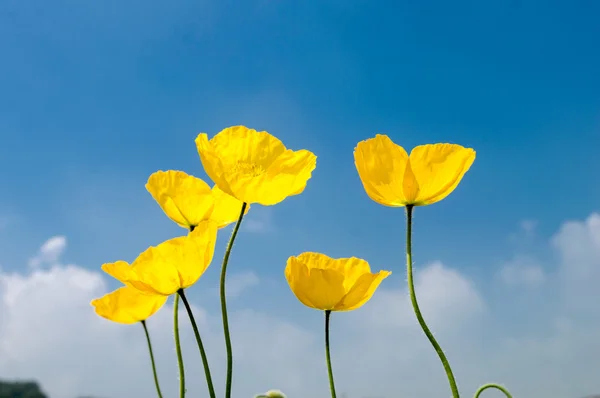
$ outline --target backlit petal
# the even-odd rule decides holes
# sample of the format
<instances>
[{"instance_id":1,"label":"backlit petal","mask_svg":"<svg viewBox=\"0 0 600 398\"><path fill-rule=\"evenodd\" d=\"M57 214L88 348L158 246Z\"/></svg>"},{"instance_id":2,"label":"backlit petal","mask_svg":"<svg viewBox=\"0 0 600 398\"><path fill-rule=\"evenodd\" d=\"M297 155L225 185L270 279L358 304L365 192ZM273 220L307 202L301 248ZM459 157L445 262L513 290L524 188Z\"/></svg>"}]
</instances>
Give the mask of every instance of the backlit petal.
<instances>
[{"instance_id":1,"label":"backlit petal","mask_svg":"<svg viewBox=\"0 0 600 398\"><path fill-rule=\"evenodd\" d=\"M181 259L179 254L184 246L187 237L183 236L167 240L156 246L150 247L140 254L132 264L132 268L137 277L137 281L132 281L131 284L136 288L145 292L164 295L170 295L175 293L181 286L181 281L175 263Z\"/></svg>"},{"instance_id":2,"label":"backlit petal","mask_svg":"<svg viewBox=\"0 0 600 398\"><path fill-rule=\"evenodd\" d=\"M335 271L343 275L344 275L344 288L345 292L349 291L356 282L363 274L370 273L370 267L367 261L355 257L335 259L320 253L310 252L306 252L297 256L298 261L302 262L312 269L315 268Z\"/></svg>"},{"instance_id":3,"label":"backlit petal","mask_svg":"<svg viewBox=\"0 0 600 398\"><path fill-rule=\"evenodd\" d=\"M174 252L170 254L165 253L165 256L169 256L179 276L180 283L179 287L184 289L196 283L211 263L214 253L217 236L217 223L210 221L201 222L187 237L181 241L181 246L176 248Z\"/></svg>"},{"instance_id":4,"label":"backlit petal","mask_svg":"<svg viewBox=\"0 0 600 398\"><path fill-rule=\"evenodd\" d=\"M415 147L412 151L409 158L410 165L418 186L418 195L414 200L414 204L419 205L426 205L434 203L443 199L451 193L457 186L474 161L476 155L474 150L470 148L465 148L459 145L451 144L434 144L432 145L424 145Z\"/></svg>"},{"instance_id":5,"label":"backlit petal","mask_svg":"<svg viewBox=\"0 0 600 398\"><path fill-rule=\"evenodd\" d=\"M165 303L168 297L167 296L151 295L145 294L129 286L124 286L98 299L93 300L90 304L94 307L96 314L111 321L124 324L132 324L147 319L159 310Z\"/></svg>"},{"instance_id":6,"label":"backlit petal","mask_svg":"<svg viewBox=\"0 0 600 398\"><path fill-rule=\"evenodd\" d=\"M219 228L223 228L233 222L237 221L239 217L243 203L237 199L221 190L216 184L212 189L212 193L215 204L210 219L216 223ZM247 205L244 214L247 214L250 207L251 206Z\"/></svg>"},{"instance_id":7,"label":"backlit petal","mask_svg":"<svg viewBox=\"0 0 600 398\"><path fill-rule=\"evenodd\" d=\"M196 140L197 149L206 172L220 189L239 200L248 204L257 203L264 205L273 205L280 202L289 196L296 195L302 192L316 165L316 156L307 150L295 151L287 150L280 140L266 132L261 132L242 126L235 126L222 130L209 141L206 134L200 134Z\"/></svg>"},{"instance_id":8,"label":"backlit petal","mask_svg":"<svg viewBox=\"0 0 600 398\"><path fill-rule=\"evenodd\" d=\"M266 170L286 149L282 142L272 135L264 131L259 132L244 126L234 126L224 129L218 133L210 140L210 144L215 152L222 161L226 168L235 168L239 172L251 172L261 170Z\"/></svg>"},{"instance_id":9,"label":"backlit petal","mask_svg":"<svg viewBox=\"0 0 600 398\"><path fill-rule=\"evenodd\" d=\"M265 206L272 205L279 203L287 197L302 193L316 166L316 156L309 151L304 150L296 151L286 150L283 154L276 159L265 172L257 175L241 174L228 174L227 176L229 185L238 198L248 203L258 203Z\"/></svg>"},{"instance_id":10,"label":"backlit petal","mask_svg":"<svg viewBox=\"0 0 600 398\"><path fill-rule=\"evenodd\" d=\"M398 207L406 205L406 197L404 193L403 182L408 162L408 155L404 148L393 143L391 139L385 135L378 135L373 138L358 143L354 151L355 165L364 188L368 196L376 202L387 206Z\"/></svg>"},{"instance_id":11,"label":"backlit petal","mask_svg":"<svg viewBox=\"0 0 600 398\"><path fill-rule=\"evenodd\" d=\"M170 171L159 171L154 173L149 177L146 188L168 217L179 225L187 229L209 218L214 206L214 202L211 189L203 180L187 174L181 171L168 170Z\"/></svg>"},{"instance_id":12,"label":"backlit petal","mask_svg":"<svg viewBox=\"0 0 600 398\"><path fill-rule=\"evenodd\" d=\"M335 310L342 311L347 311L357 309L367 302L372 296L382 281L392 273L388 271L380 271L376 274L366 273L361 275L341 301L336 307Z\"/></svg>"},{"instance_id":13,"label":"backlit petal","mask_svg":"<svg viewBox=\"0 0 600 398\"><path fill-rule=\"evenodd\" d=\"M223 163L209 141L207 134L202 133L197 136L195 141L197 149L201 162L206 173L215 184L219 186L220 189L229 194L233 195L229 186L223 175L224 171L224 167Z\"/></svg>"},{"instance_id":14,"label":"backlit petal","mask_svg":"<svg viewBox=\"0 0 600 398\"><path fill-rule=\"evenodd\" d=\"M316 268L310 268L293 256L288 259L285 271L286 279L292 291L299 301L309 307L321 310L332 310L341 301L345 294L343 283L344 275L336 271Z\"/></svg>"},{"instance_id":15,"label":"backlit petal","mask_svg":"<svg viewBox=\"0 0 600 398\"><path fill-rule=\"evenodd\" d=\"M123 261L118 261L114 263L106 263L101 266L101 269L109 275L123 283L126 284L132 279L136 279L136 275L132 271L131 266L127 262Z\"/></svg>"}]
</instances>

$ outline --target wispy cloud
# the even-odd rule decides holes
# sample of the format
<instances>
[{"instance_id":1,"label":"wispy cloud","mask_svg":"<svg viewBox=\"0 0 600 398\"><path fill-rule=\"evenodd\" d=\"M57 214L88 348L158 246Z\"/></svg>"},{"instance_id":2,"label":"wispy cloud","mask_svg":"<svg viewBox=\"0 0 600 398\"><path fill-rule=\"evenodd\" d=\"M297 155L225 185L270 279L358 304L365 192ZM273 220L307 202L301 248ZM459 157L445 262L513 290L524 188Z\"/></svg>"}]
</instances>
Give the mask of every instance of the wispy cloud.
<instances>
[{"instance_id":1,"label":"wispy cloud","mask_svg":"<svg viewBox=\"0 0 600 398\"><path fill-rule=\"evenodd\" d=\"M54 236L46 241L40 248L38 254L29 260L29 267L36 268L42 265L52 265L57 263L67 246L67 241L65 236Z\"/></svg>"},{"instance_id":2,"label":"wispy cloud","mask_svg":"<svg viewBox=\"0 0 600 398\"><path fill-rule=\"evenodd\" d=\"M594 304L600 279L600 215L594 214L585 220L566 222L550 241L556 252L555 272L545 272L545 282L537 290L544 297L559 297L559 303L549 303L536 314L535 325L521 325L499 337L496 327L516 317L528 319L531 315L527 306L513 306L510 314L492 313L488 295L465 274L440 262L416 267L415 281L422 310L430 326L447 353L464 393L471 393L478 385L490 380L502 380L516 396L557 398L585 396L600 391L595 372L600 366L600 345L595 343L600 329L600 310ZM147 355L141 328L113 324L95 315L88 302L108 290L105 276L99 272L60 264L60 255L66 248L66 239L52 239L39 250L59 263L45 269L34 269L24 274L0 273L0 373L9 378L37 378L53 397L72 396L83 393L116 398L149 396L153 395L151 374L145 366ZM393 288L389 284L382 287L364 308L348 313L335 314L332 318L333 359L338 389L350 398L373 396L389 397L399 395L418 397L440 396L449 393L441 366L415 321L405 288ZM248 396L277 387L291 396L321 396L328 388L322 348L321 315L307 308L303 321L254 309L252 302L242 302L242 308L230 314L236 363L235 396ZM163 365L175 362L172 345L171 305L167 306L148 321L165 390L176 390L177 376ZM217 307L199 307L193 303L215 378L222 378L224 370L224 351ZM259 278L251 272L231 275L227 288L234 296L259 283ZM509 263L516 284L537 281L535 276L515 276L535 263L519 259ZM201 378L190 378L189 394L203 395L206 389ZM185 366L189 374L202 373L201 362L190 354ZM186 327L182 336L184 347L194 347L194 337ZM575 311L572 306L577 303L585 306Z\"/></svg>"}]
</instances>

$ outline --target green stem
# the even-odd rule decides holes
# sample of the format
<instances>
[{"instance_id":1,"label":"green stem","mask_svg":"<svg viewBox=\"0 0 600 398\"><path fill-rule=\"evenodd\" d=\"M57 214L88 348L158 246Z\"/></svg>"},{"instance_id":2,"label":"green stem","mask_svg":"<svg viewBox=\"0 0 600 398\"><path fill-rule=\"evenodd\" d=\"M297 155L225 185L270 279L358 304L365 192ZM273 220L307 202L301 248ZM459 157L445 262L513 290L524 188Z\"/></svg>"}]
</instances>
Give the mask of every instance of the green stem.
<instances>
[{"instance_id":1,"label":"green stem","mask_svg":"<svg viewBox=\"0 0 600 398\"><path fill-rule=\"evenodd\" d=\"M481 386L476 392L474 396L474 398L479 398L480 395L484 390L493 388L499 390L505 394L507 398L512 398L512 396L506 388L500 385L493 383L489 383Z\"/></svg>"},{"instance_id":2,"label":"green stem","mask_svg":"<svg viewBox=\"0 0 600 398\"><path fill-rule=\"evenodd\" d=\"M178 293L187 311L194 332L201 356L203 364L210 397L212 398L216 398L215 390L214 389L207 357L193 314L192 310L184 293L183 289L179 289Z\"/></svg>"},{"instance_id":3,"label":"green stem","mask_svg":"<svg viewBox=\"0 0 600 398\"><path fill-rule=\"evenodd\" d=\"M222 265L220 279L220 296L223 325L226 346L227 356L227 364L226 383L225 398L231 398L232 379L233 371L233 358L231 340L229 328L226 299L225 283L227 266L231 250L241 224L247 205L247 203L243 202L240 214L227 246Z\"/></svg>"},{"instance_id":4,"label":"green stem","mask_svg":"<svg viewBox=\"0 0 600 398\"><path fill-rule=\"evenodd\" d=\"M185 389L185 377L184 366L181 348L179 331L178 312L179 300L179 296L175 295L174 300L174 333L176 353L178 362L179 374L179 394L180 398L184 398L186 390Z\"/></svg>"},{"instance_id":5,"label":"green stem","mask_svg":"<svg viewBox=\"0 0 600 398\"><path fill-rule=\"evenodd\" d=\"M325 310L325 344L326 358L331 395L332 398L336 398L336 394L335 389L334 380L331 362L330 354L329 331L330 320L331 310Z\"/></svg>"},{"instance_id":6,"label":"green stem","mask_svg":"<svg viewBox=\"0 0 600 398\"><path fill-rule=\"evenodd\" d=\"M412 267L412 221L413 205L407 205L406 208L407 223L406 246L407 270L407 275L410 299L416 316L420 326L437 353L445 369L452 393L453 398L459 398L459 393L455 379L448 361L443 351L426 324L418 305L414 285Z\"/></svg>"},{"instance_id":7,"label":"green stem","mask_svg":"<svg viewBox=\"0 0 600 398\"><path fill-rule=\"evenodd\" d=\"M141 323L143 327L145 334L148 346L153 374L155 385L157 392L159 398L162 398L162 395L161 390L159 384L156 368L151 342L149 334L145 320L142 320Z\"/></svg>"}]
</instances>

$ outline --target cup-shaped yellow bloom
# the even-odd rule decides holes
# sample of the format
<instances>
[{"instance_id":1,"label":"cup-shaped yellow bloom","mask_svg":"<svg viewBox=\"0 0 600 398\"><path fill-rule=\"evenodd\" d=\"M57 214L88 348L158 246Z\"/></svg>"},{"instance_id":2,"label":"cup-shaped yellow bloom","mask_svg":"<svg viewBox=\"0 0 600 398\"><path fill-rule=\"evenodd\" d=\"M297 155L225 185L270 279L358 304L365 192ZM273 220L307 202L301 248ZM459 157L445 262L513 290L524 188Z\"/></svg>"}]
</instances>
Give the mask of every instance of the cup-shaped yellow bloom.
<instances>
[{"instance_id":1,"label":"cup-shaped yellow bloom","mask_svg":"<svg viewBox=\"0 0 600 398\"><path fill-rule=\"evenodd\" d=\"M386 206L399 207L409 205L419 206L432 204L443 199L451 193L457 186L474 161L476 155L473 149L453 144L433 144L417 146L411 152L409 156L403 147L395 144L387 135L378 135L373 138L359 142L354 152L355 164L359 175L366 192L370 198L376 202Z\"/></svg>"},{"instance_id":2,"label":"cup-shaped yellow bloom","mask_svg":"<svg viewBox=\"0 0 600 398\"><path fill-rule=\"evenodd\" d=\"M243 203L219 189L216 185L211 189L208 184L201 179L187 174L182 171L167 170L169 171L158 171L152 174L147 181L146 188L167 216L179 225L187 229L208 220L216 222L218 228L222 228L237 220ZM247 213L250 206L246 206Z\"/></svg>"},{"instance_id":3,"label":"cup-shaped yellow bloom","mask_svg":"<svg viewBox=\"0 0 600 398\"><path fill-rule=\"evenodd\" d=\"M175 293L180 289L184 289L194 284L206 270L212 261L217 234L217 228L216 223L209 221L200 224L186 236L170 239L154 247L149 248L138 256L130 266L125 260L101 265L104 271L126 285L134 288L144 293L168 296Z\"/></svg>"},{"instance_id":4,"label":"cup-shaped yellow bloom","mask_svg":"<svg viewBox=\"0 0 600 398\"><path fill-rule=\"evenodd\" d=\"M243 126L235 126L224 129L209 140L207 134L203 133L199 134L195 141L200 158L207 175L226 193L248 204L255 203L266 205L273 205L283 201L286 197L302 193L316 166L316 157L312 152L305 150L294 151L287 149L280 140L264 131L260 132Z\"/></svg>"},{"instance_id":5,"label":"cup-shaped yellow bloom","mask_svg":"<svg viewBox=\"0 0 600 398\"><path fill-rule=\"evenodd\" d=\"M372 296L382 280L389 276L392 272L386 271L380 271L375 274L371 273L369 264L364 260L356 258L346 258L334 259L319 253L307 252L288 259L285 271L287 281L294 295L306 306L320 310L345 311L357 309L367 302Z\"/></svg>"},{"instance_id":6,"label":"cup-shaped yellow bloom","mask_svg":"<svg viewBox=\"0 0 600 398\"><path fill-rule=\"evenodd\" d=\"M131 324L146 320L160 309L164 305L167 300L168 296L158 295L150 295L139 291L130 286L125 286L94 300L90 303L94 308L96 313L100 316L111 321L124 324Z\"/></svg>"}]
</instances>

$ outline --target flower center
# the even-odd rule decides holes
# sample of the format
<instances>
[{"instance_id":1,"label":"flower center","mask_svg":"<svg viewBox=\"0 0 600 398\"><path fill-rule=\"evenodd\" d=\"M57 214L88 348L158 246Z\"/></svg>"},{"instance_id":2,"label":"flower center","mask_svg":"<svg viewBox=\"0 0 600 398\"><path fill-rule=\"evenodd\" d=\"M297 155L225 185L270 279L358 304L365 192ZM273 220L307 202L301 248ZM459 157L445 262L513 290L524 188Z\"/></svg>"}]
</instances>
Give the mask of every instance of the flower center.
<instances>
[{"instance_id":1,"label":"flower center","mask_svg":"<svg viewBox=\"0 0 600 398\"><path fill-rule=\"evenodd\" d=\"M262 166L255 163L246 162L239 160L233 165L232 172L237 173L248 175L255 177L262 175L265 171Z\"/></svg>"}]
</instances>

